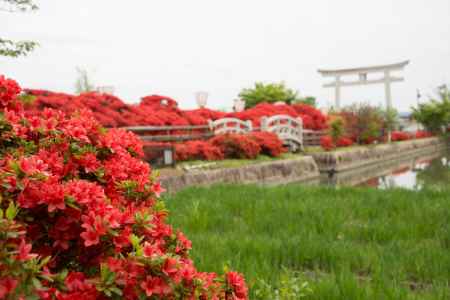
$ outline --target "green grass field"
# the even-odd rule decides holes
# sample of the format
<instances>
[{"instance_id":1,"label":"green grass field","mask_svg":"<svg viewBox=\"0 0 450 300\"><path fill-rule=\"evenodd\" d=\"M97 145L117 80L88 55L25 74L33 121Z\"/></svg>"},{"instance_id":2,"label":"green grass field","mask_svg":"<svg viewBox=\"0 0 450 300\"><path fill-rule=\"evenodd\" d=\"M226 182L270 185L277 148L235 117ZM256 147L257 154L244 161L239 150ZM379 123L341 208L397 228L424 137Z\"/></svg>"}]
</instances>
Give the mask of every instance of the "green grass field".
<instances>
[{"instance_id":1,"label":"green grass field","mask_svg":"<svg viewBox=\"0 0 450 300\"><path fill-rule=\"evenodd\" d=\"M268 188L253 186L231 186L223 185L210 188L191 188L165 198L170 213L170 222L185 233L193 242L192 256L200 270L221 272L225 264L244 274L251 289L251 299L257 299L254 294L260 278L276 286L284 268L296 273L309 283L313 292L303 299L340 299L344 300L361 299L450 299L450 191L433 191L381 190L350 188L337 189L318 187L302 187L295 185Z\"/></svg>"}]
</instances>

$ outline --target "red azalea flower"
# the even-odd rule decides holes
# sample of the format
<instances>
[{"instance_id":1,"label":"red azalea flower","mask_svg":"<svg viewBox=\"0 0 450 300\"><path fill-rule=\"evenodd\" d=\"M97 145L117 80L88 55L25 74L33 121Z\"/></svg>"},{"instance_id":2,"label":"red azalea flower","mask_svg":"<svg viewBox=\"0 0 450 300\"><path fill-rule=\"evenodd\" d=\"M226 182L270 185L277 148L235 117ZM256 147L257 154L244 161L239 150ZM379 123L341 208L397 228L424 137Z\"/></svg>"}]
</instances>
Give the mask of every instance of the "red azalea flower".
<instances>
[{"instance_id":1,"label":"red azalea flower","mask_svg":"<svg viewBox=\"0 0 450 300\"><path fill-rule=\"evenodd\" d=\"M6 299L6 297L9 293L15 289L19 281L16 279L11 278L13 277L7 277L5 278L0 278L0 299ZM0 78L1 80L1 76Z\"/></svg>"},{"instance_id":2,"label":"red azalea flower","mask_svg":"<svg viewBox=\"0 0 450 300\"><path fill-rule=\"evenodd\" d=\"M25 261L33 258L37 256L36 254L30 254L32 247L32 245L31 244L27 244L24 239L22 239L18 249L18 257L17 257L19 261Z\"/></svg>"},{"instance_id":3,"label":"red azalea flower","mask_svg":"<svg viewBox=\"0 0 450 300\"><path fill-rule=\"evenodd\" d=\"M141 283L141 287L145 292L148 297L150 297L153 295L157 295L164 296L170 294L172 291L171 287L162 279L158 277L155 277L147 276L145 281Z\"/></svg>"},{"instance_id":4,"label":"red azalea flower","mask_svg":"<svg viewBox=\"0 0 450 300\"><path fill-rule=\"evenodd\" d=\"M158 198L159 196L160 198L160 194L166 191L161 185L160 182L158 182L152 185L152 190Z\"/></svg>"}]
</instances>

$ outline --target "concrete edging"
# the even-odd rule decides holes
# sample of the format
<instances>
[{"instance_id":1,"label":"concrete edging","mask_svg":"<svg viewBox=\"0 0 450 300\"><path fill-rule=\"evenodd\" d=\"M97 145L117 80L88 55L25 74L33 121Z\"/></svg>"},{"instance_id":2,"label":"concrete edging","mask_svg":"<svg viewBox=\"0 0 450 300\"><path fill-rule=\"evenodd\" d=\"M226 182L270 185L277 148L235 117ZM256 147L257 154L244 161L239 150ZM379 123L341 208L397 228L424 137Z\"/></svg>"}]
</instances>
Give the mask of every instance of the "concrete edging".
<instances>
[{"instance_id":1,"label":"concrete edging","mask_svg":"<svg viewBox=\"0 0 450 300\"><path fill-rule=\"evenodd\" d=\"M394 143L390 144L374 145L352 149L330 152L315 153L294 159L257 163L239 167L208 170L195 170L178 175L162 176L161 183L169 192L173 193L190 186L207 186L219 183L242 184L255 184L270 185L285 184L295 182L315 182L320 180L320 174L326 172L343 172L355 169L370 168L378 164L383 165L419 155L428 155L447 149L447 144L441 138L428 138Z\"/></svg>"},{"instance_id":2,"label":"concrete edging","mask_svg":"<svg viewBox=\"0 0 450 300\"><path fill-rule=\"evenodd\" d=\"M275 161L255 164L240 167L209 170L196 170L180 175L161 177L161 184L170 192L175 192L190 186L206 186L218 183L247 184L262 184L270 185L283 184L293 182L303 182L317 179L320 175L318 168L312 157L308 156L304 156L296 159Z\"/></svg>"},{"instance_id":3,"label":"concrete edging","mask_svg":"<svg viewBox=\"0 0 450 300\"><path fill-rule=\"evenodd\" d=\"M330 172L328 171L340 172L363 167L374 164L388 162L392 160L401 159L409 156L413 156L445 150L448 147L445 141L437 137L399 142L390 144L374 145L365 147L361 147L353 149L330 152L315 153L311 154L318 166L320 172Z\"/></svg>"}]
</instances>

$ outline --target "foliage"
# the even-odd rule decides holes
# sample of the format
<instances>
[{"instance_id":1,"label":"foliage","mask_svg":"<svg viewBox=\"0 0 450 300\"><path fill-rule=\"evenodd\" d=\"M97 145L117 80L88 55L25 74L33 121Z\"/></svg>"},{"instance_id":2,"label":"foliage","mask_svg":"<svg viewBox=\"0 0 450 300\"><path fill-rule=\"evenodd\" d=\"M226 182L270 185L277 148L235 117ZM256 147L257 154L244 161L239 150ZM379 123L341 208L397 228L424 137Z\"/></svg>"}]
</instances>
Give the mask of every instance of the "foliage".
<instances>
[{"instance_id":1,"label":"foliage","mask_svg":"<svg viewBox=\"0 0 450 300\"><path fill-rule=\"evenodd\" d=\"M279 83L271 83L265 84L261 82L256 82L254 88L246 88L241 91L239 95L245 102L246 108L250 108L264 102L268 103L283 102L289 104L297 100L298 96L297 92L291 89L287 88L283 82Z\"/></svg>"},{"instance_id":2,"label":"foliage","mask_svg":"<svg viewBox=\"0 0 450 300\"><path fill-rule=\"evenodd\" d=\"M38 46L38 43L31 41L23 41L13 42L15 41L0 38L0 56L14 57L25 56L27 55Z\"/></svg>"},{"instance_id":3,"label":"foliage","mask_svg":"<svg viewBox=\"0 0 450 300\"><path fill-rule=\"evenodd\" d=\"M340 114L343 118L346 125L346 133L355 141L359 144L369 144L381 137L381 132L383 124L383 119L381 110L366 103L361 103L359 104L354 104L351 106L346 107L341 110Z\"/></svg>"},{"instance_id":4,"label":"foliage","mask_svg":"<svg viewBox=\"0 0 450 300\"><path fill-rule=\"evenodd\" d=\"M31 41L13 41L8 39L0 38L0 56L14 57L25 56L27 55L38 46L38 43ZM34 4L34 1L30 0L0 0L0 11L11 12L21 12L33 10L37 10L38 6Z\"/></svg>"},{"instance_id":5,"label":"foliage","mask_svg":"<svg viewBox=\"0 0 450 300\"><path fill-rule=\"evenodd\" d=\"M342 117L338 116L333 116L335 117L332 117L329 123L329 129L330 135L334 143L337 143L338 139L342 137L344 133L344 122Z\"/></svg>"},{"instance_id":6,"label":"foliage","mask_svg":"<svg viewBox=\"0 0 450 300\"><path fill-rule=\"evenodd\" d=\"M391 140L391 132L396 129L396 128L398 124L398 111L393 108L387 108L383 113L382 111L383 119L383 128L384 130L387 134L389 143Z\"/></svg>"},{"instance_id":7,"label":"foliage","mask_svg":"<svg viewBox=\"0 0 450 300\"><path fill-rule=\"evenodd\" d=\"M107 130L101 127L87 111L80 111L69 117L58 111L47 109L42 112L42 117L25 114L18 98L20 88L15 81L0 76L0 299L142 299L150 297L157 299L247 299L247 289L243 277L238 273L230 271L223 277L197 271L189 256L191 243L180 231L176 231L165 222L168 213L159 199L160 194L163 190L157 179L152 176L150 166L141 160L143 153L140 139L133 134L120 129Z\"/></svg>"},{"instance_id":8,"label":"foliage","mask_svg":"<svg viewBox=\"0 0 450 300\"><path fill-rule=\"evenodd\" d=\"M293 104L305 104L314 107L316 107L316 97L311 96L307 96L305 97L299 98L293 101Z\"/></svg>"},{"instance_id":9,"label":"foliage","mask_svg":"<svg viewBox=\"0 0 450 300\"><path fill-rule=\"evenodd\" d=\"M278 282L270 283L272 282L267 282L263 279L259 279L255 285L255 289L254 293L257 299L287 300L294 300L303 298L312 293L312 289L309 287L309 283L301 277L301 275L295 272L285 269L283 269Z\"/></svg>"},{"instance_id":10,"label":"foliage","mask_svg":"<svg viewBox=\"0 0 450 300\"><path fill-rule=\"evenodd\" d=\"M450 192L448 182L442 182L442 190L409 191L402 189L379 190L362 188L330 188L306 186L295 184L273 187L262 187L254 185L219 185L209 188L192 187L169 196L166 202L171 211L169 222L184 229L197 247L192 256L198 266L210 271L221 271L224 263L243 272L247 280L251 299L258 299L255 294L260 278L274 287L280 280L285 268L303 273L313 291L305 300L369 300L376 299L399 300L439 300L450 299L448 280L450 276L450 254L448 250L450 231Z\"/></svg>"},{"instance_id":11,"label":"foliage","mask_svg":"<svg viewBox=\"0 0 450 300\"><path fill-rule=\"evenodd\" d=\"M450 92L446 89L445 89L439 93L439 100L431 99L430 102L426 103L419 104L417 108L413 108L413 118L420 123L429 131L435 133L442 133L442 130L447 127L450 123Z\"/></svg>"}]
</instances>

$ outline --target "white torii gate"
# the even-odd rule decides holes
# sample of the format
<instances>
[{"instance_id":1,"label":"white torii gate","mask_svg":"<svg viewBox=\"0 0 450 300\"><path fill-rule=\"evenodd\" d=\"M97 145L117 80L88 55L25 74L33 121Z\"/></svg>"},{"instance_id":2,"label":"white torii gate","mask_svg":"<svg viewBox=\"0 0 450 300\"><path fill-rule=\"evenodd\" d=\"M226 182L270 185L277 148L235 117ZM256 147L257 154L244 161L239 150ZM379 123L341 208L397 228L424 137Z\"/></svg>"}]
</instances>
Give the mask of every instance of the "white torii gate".
<instances>
[{"instance_id":1,"label":"white torii gate","mask_svg":"<svg viewBox=\"0 0 450 300\"><path fill-rule=\"evenodd\" d=\"M391 83L404 81L404 77L397 77L391 76L391 71L399 71L403 70L405 66L409 64L409 60L394 64L373 66L348 69L327 70L319 69L318 72L324 77L334 77L335 81L330 83L324 84L323 87L328 88L335 88L335 108L340 110L340 105L341 87L374 84L384 84L385 88L386 106L388 108L392 108ZM343 81L341 80L343 76L351 76L353 75L358 75L360 79L353 81ZM368 74L379 73L384 74L384 77L376 79L368 79Z\"/></svg>"}]
</instances>

